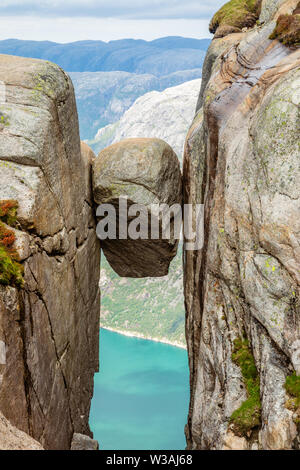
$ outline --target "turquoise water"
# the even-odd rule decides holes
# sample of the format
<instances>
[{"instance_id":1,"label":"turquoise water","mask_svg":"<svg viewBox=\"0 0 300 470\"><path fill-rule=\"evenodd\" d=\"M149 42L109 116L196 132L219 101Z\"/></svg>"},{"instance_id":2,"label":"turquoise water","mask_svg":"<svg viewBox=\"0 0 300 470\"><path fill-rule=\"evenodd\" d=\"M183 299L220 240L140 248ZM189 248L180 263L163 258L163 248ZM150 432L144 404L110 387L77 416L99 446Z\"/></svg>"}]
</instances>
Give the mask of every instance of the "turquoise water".
<instances>
[{"instance_id":1,"label":"turquoise water","mask_svg":"<svg viewBox=\"0 0 300 470\"><path fill-rule=\"evenodd\" d=\"M101 329L100 334L100 373L95 375L95 384L94 397L92 402L90 423L95 439L99 440L101 450L183 450L186 446L184 434L184 427L187 421L189 390L188 363L187 354L185 350L159 343L124 336L116 333Z\"/></svg>"}]
</instances>

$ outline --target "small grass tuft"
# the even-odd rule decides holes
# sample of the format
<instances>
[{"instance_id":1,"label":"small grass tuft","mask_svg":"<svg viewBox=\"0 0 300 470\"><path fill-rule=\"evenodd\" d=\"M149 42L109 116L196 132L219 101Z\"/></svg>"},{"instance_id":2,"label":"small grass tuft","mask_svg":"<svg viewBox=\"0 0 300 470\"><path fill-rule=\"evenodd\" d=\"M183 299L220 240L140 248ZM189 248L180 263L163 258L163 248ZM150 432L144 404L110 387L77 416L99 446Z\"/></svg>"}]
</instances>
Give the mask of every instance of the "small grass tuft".
<instances>
[{"instance_id":1,"label":"small grass tuft","mask_svg":"<svg viewBox=\"0 0 300 470\"><path fill-rule=\"evenodd\" d=\"M214 34L220 26L231 26L240 30L245 27L249 28L254 26L259 18L261 10L261 0L232 0L227 3L215 14L210 23L209 31Z\"/></svg>"},{"instance_id":2,"label":"small grass tuft","mask_svg":"<svg viewBox=\"0 0 300 470\"><path fill-rule=\"evenodd\" d=\"M234 342L234 350L232 356L233 362L240 367L243 377L248 396L248 398L232 415L230 419L230 423L233 424L233 430L237 435L248 436L251 431L257 428L261 425L261 413L260 390L260 381L258 372L255 363L254 358L249 345L249 340L245 339L236 339Z\"/></svg>"}]
</instances>

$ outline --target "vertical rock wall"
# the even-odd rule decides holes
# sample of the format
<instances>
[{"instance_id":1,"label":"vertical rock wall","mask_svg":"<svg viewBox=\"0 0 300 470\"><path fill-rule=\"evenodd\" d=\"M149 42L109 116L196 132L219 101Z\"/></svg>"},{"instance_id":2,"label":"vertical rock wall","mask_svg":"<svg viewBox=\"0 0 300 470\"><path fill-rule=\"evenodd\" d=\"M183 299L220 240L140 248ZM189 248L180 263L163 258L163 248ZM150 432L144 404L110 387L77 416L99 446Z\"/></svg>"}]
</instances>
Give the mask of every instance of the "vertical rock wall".
<instances>
[{"instance_id":1,"label":"vertical rock wall","mask_svg":"<svg viewBox=\"0 0 300 470\"><path fill-rule=\"evenodd\" d=\"M17 239L16 243L24 268L24 288L0 287L0 338L2 363L0 367L0 410L13 425L35 438L47 449L70 449L73 433L90 434L88 422L90 403L93 392L93 376L98 367L99 298L100 248L96 237L91 190L91 161L94 155L86 145L80 146L77 112L72 83L61 69L51 63L1 55L0 60L1 100L0 105L0 200L15 200L18 204L18 222L14 229Z\"/></svg>"},{"instance_id":2,"label":"vertical rock wall","mask_svg":"<svg viewBox=\"0 0 300 470\"><path fill-rule=\"evenodd\" d=\"M187 335L191 376L191 403L186 433L189 449L288 449L299 448L299 410L285 388L286 379L293 374L300 375L300 254L299 247L300 219L299 114L300 92L300 50L286 47L278 41L269 40L279 14L293 13L298 1L275 2L265 0L262 5L261 24L252 29L213 40L206 58L197 113L187 138L184 163L184 202L205 204L205 241L202 251L187 252L185 259L185 291L187 318ZM253 383L259 381L258 402L245 412L246 401L249 397L249 383L237 358L239 337L247 357L254 360ZM240 414L238 423L233 414L242 407L244 415ZM255 409L259 418L255 421L251 415Z\"/></svg>"}]
</instances>

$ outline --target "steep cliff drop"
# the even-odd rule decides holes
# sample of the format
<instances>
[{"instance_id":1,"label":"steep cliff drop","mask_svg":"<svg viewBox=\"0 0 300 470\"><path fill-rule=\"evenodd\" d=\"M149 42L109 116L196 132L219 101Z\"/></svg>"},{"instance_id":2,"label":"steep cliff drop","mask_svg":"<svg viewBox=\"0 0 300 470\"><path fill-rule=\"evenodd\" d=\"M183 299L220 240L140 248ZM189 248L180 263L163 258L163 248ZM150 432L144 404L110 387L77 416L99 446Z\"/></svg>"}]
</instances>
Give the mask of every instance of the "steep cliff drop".
<instances>
[{"instance_id":1,"label":"steep cliff drop","mask_svg":"<svg viewBox=\"0 0 300 470\"><path fill-rule=\"evenodd\" d=\"M212 31L216 32L205 61L202 84L197 113L187 138L184 162L184 203L205 204L205 240L203 250L186 253L184 264L188 346L191 375L191 403L186 433L189 449L300 449L299 413L300 397L300 252L299 248L300 216L299 204L300 192L299 143L300 59L299 42L298 0L265 0L259 5L253 6L251 2L239 2L253 7L243 24L238 7L238 1L232 1L217 14L211 24ZM282 34L282 24L291 25L290 30Z\"/></svg>"},{"instance_id":2,"label":"steep cliff drop","mask_svg":"<svg viewBox=\"0 0 300 470\"><path fill-rule=\"evenodd\" d=\"M99 297L100 247L96 236L91 189L91 161L94 154L84 145L80 148L78 121L72 82L59 67L47 62L0 55L0 265L0 410L12 425L39 441L45 449L70 449L74 432L77 444L80 434L91 436L88 423L90 403L93 392L93 376L98 367Z\"/></svg>"}]
</instances>

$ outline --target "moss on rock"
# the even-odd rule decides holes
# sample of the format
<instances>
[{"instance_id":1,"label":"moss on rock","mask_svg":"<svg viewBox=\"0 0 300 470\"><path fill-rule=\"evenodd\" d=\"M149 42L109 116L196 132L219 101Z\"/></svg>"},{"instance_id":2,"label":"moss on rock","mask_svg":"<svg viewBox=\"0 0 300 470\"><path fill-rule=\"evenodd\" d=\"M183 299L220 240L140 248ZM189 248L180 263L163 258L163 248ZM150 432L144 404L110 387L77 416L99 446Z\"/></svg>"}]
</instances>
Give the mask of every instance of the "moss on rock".
<instances>
[{"instance_id":1,"label":"moss on rock","mask_svg":"<svg viewBox=\"0 0 300 470\"><path fill-rule=\"evenodd\" d=\"M288 15L280 15L277 21L276 27L270 37L270 39L277 39L285 45L291 47L296 48L300 47L300 1L296 8L293 13L294 14Z\"/></svg>"},{"instance_id":2,"label":"moss on rock","mask_svg":"<svg viewBox=\"0 0 300 470\"><path fill-rule=\"evenodd\" d=\"M240 367L244 381L248 396L247 400L243 402L241 406L233 413L230 419L234 431L237 435L248 436L249 432L260 426L261 422L260 382L258 372L256 367L253 355L249 346L249 341L246 339L236 339L234 342L234 350L232 356L233 362Z\"/></svg>"},{"instance_id":3,"label":"moss on rock","mask_svg":"<svg viewBox=\"0 0 300 470\"><path fill-rule=\"evenodd\" d=\"M0 284L13 286L22 287L23 283L23 266L18 262L19 258L18 254L14 248L15 236L14 232L7 227L6 225L15 226L17 221L17 214L18 202L11 200L7 201L0 201Z\"/></svg>"},{"instance_id":4,"label":"moss on rock","mask_svg":"<svg viewBox=\"0 0 300 470\"><path fill-rule=\"evenodd\" d=\"M294 398L294 403L297 410L300 406L300 376L297 376L296 373L295 373L290 376L287 377L285 384L285 388L288 394Z\"/></svg>"},{"instance_id":5,"label":"moss on rock","mask_svg":"<svg viewBox=\"0 0 300 470\"><path fill-rule=\"evenodd\" d=\"M18 202L14 200L2 200L4 201L0 201L0 220L8 225L12 227L16 226L17 220L17 218Z\"/></svg>"},{"instance_id":6,"label":"moss on rock","mask_svg":"<svg viewBox=\"0 0 300 470\"><path fill-rule=\"evenodd\" d=\"M221 26L230 26L236 28L240 30L245 27L249 28L255 25L259 17L261 9L261 0L232 0L227 3L215 14L210 23L209 29L212 34L216 33L217 29Z\"/></svg>"}]
</instances>

